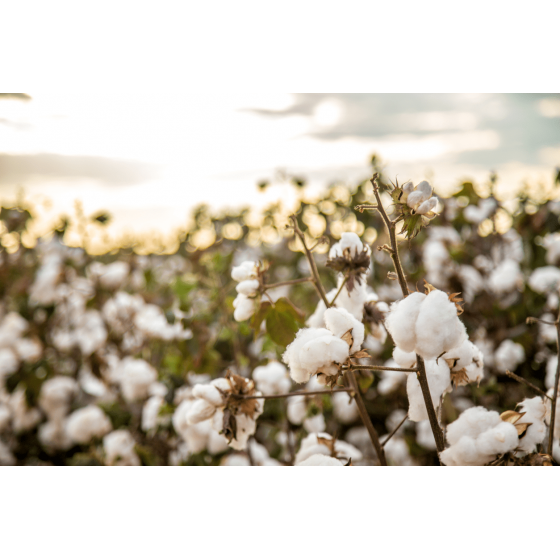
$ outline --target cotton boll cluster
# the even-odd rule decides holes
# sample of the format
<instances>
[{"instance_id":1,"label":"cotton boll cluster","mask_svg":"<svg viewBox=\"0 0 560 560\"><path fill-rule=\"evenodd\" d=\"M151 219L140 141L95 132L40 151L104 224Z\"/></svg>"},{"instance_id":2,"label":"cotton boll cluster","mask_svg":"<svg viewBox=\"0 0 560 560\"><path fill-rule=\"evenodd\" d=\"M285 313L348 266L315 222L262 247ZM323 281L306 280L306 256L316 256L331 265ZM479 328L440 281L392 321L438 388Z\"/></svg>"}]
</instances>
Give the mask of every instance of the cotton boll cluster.
<instances>
[{"instance_id":1,"label":"cotton boll cluster","mask_svg":"<svg viewBox=\"0 0 560 560\"><path fill-rule=\"evenodd\" d=\"M291 387L291 381L286 367L282 364L276 361L273 361L265 366L258 366L253 372L252 376L254 381L256 382L257 390L266 395L275 395L287 393Z\"/></svg>"},{"instance_id":2,"label":"cotton boll cluster","mask_svg":"<svg viewBox=\"0 0 560 560\"><path fill-rule=\"evenodd\" d=\"M406 202L407 206L413 210L417 214L424 215L428 220L435 216L434 211L437 205L438 201L437 197L432 196L433 192L431 185L426 181L422 181L415 188L412 182L408 182L403 185L403 193L402 202Z\"/></svg>"},{"instance_id":3,"label":"cotton boll cluster","mask_svg":"<svg viewBox=\"0 0 560 560\"><path fill-rule=\"evenodd\" d=\"M238 295L233 304L235 309L234 314L234 319L239 322L245 321L251 318L256 310L256 300L254 299L258 292L260 284L259 279L259 268L257 263L250 261L245 261L239 266L232 268L232 278L239 283L236 288Z\"/></svg>"},{"instance_id":4,"label":"cotton boll cluster","mask_svg":"<svg viewBox=\"0 0 560 560\"><path fill-rule=\"evenodd\" d=\"M542 443L546 434L545 417L546 419L546 407L542 397L537 397L530 399L526 399L519 404L519 412L523 413L523 417L518 421L529 425L525 433L519 440L518 450L522 452L529 453L536 451L537 444Z\"/></svg>"},{"instance_id":5,"label":"cotton boll cluster","mask_svg":"<svg viewBox=\"0 0 560 560\"><path fill-rule=\"evenodd\" d=\"M186 418L188 425L192 426L211 419L213 429L219 433L223 432L232 448L238 450L242 450L246 448L249 437L255 433L256 427L256 419L262 414L265 402L261 399L245 399L246 396L262 396L255 389L254 381L230 374L227 378L216 379L207 385L195 385L192 394L196 400L187 413Z\"/></svg>"},{"instance_id":6,"label":"cotton boll cluster","mask_svg":"<svg viewBox=\"0 0 560 560\"><path fill-rule=\"evenodd\" d=\"M440 456L442 461L449 466L470 466L485 465L499 456L516 449L519 443L517 430L513 424L501 420L500 416L497 412L487 410L482 407L474 407L463 412L457 420L449 425L447 429L447 440L450 445Z\"/></svg>"},{"instance_id":7,"label":"cotton boll cluster","mask_svg":"<svg viewBox=\"0 0 560 560\"><path fill-rule=\"evenodd\" d=\"M515 343L511 340L505 339L495 351L494 356L495 367L500 371L515 371L518 365L525 360L525 352L523 347L521 344Z\"/></svg>"},{"instance_id":8,"label":"cotton boll cluster","mask_svg":"<svg viewBox=\"0 0 560 560\"><path fill-rule=\"evenodd\" d=\"M323 433L310 433L302 442L295 459L295 465L298 466L311 457L318 455L335 458L344 461L345 464L350 460L354 462L360 461L363 457L361 452L351 444L340 440L335 440L329 434Z\"/></svg>"},{"instance_id":9,"label":"cotton boll cluster","mask_svg":"<svg viewBox=\"0 0 560 560\"><path fill-rule=\"evenodd\" d=\"M125 430L118 430L110 433L103 438L103 444L106 460L106 464L112 466L140 466L140 460L135 450L135 440L129 431Z\"/></svg>"},{"instance_id":10,"label":"cotton boll cluster","mask_svg":"<svg viewBox=\"0 0 560 560\"><path fill-rule=\"evenodd\" d=\"M101 409L94 405L90 405L72 412L65 422L65 431L69 438L76 444L87 444L94 438L101 438L112 430L111 421Z\"/></svg>"},{"instance_id":11,"label":"cotton boll cluster","mask_svg":"<svg viewBox=\"0 0 560 560\"><path fill-rule=\"evenodd\" d=\"M445 293L439 290L433 290L427 295L416 292L402 300L393 304L387 317L385 324L396 345L405 352L414 352L428 360L435 359L444 352L460 346L467 337L465 327L457 315L457 308Z\"/></svg>"},{"instance_id":12,"label":"cotton boll cluster","mask_svg":"<svg viewBox=\"0 0 560 560\"><path fill-rule=\"evenodd\" d=\"M558 292L560 288L560 269L554 266L545 266L534 270L531 274L528 283L531 289L534 291L545 295Z\"/></svg>"},{"instance_id":13,"label":"cotton boll cluster","mask_svg":"<svg viewBox=\"0 0 560 560\"><path fill-rule=\"evenodd\" d=\"M297 383L305 383L314 375L318 375L318 381L322 384L327 384L338 377L340 367L348 358L353 353L360 349L364 339L364 325L343 309L331 308L325 312L325 322L328 328L310 328L302 329L297 333L296 338L287 348L282 360L288 365L292 379Z\"/></svg>"},{"instance_id":14,"label":"cotton boll cluster","mask_svg":"<svg viewBox=\"0 0 560 560\"><path fill-rule=\"evenodd\" d=\"M88 277L97 282L104 288L111 290L120 288L126 281L130 271L130 267L128 263L118 261L110 264L106 264L96 261L87 266Z\"/></svg>"}]
</instances>

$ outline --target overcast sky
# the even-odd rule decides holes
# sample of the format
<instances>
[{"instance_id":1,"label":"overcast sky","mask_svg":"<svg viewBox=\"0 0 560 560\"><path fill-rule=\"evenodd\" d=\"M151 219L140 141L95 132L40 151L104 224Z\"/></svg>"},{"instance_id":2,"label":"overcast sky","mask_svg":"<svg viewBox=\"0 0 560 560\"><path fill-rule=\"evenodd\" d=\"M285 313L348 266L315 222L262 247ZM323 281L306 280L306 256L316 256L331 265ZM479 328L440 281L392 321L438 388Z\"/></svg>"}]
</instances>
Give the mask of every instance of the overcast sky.
<instances>
[{"instance_id":1,"label":"overcast sky","mask_svg":"<svg viewBox=\"0 0 560 560\"><path fill-rule=\"evenodd\" d=\"M0 199L9 200L20 186L34 203L51 201L50 214L71 212L75 200L81 200L87 214L106 209L114 216L113 228L139 231L157 230L166 232L185 223L189 208L203 201L218 207L262 204L281 195L281 188L259 195L255 184L282 169L309 177L313 189L334 180L352 181L366 177L369 157L374 152L381 156L390 175L417 182L427 177L441 193L449 190L460 179L470 177L484 181L492 169L498 173L503 191L515 192L523 180L551 183L554 168L560 165L560 94L332 94L170 93L152 94L108 92L102 95L30 94L0 94Z\"/></svg>"}]
</instances>

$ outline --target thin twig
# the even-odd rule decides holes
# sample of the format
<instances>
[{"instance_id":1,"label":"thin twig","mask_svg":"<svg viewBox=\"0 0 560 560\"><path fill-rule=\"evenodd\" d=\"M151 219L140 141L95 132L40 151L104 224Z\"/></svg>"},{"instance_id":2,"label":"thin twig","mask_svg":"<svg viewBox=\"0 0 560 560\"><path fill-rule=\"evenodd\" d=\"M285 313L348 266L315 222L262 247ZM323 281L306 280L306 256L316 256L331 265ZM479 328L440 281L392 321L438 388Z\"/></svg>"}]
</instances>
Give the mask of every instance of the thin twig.
<instances>
[{"instance_id":1,"label":"thin twig","mask_svg":"<svg viewBox=\"0 0 560 560\"><path fill-rule=\"evenodd\" d=\"M313 283L319 295L328 309L330 306L324 288L320 279L316 264L314 260L313 256L306 243L304 234L299 227L296 215L291 215L291 219L293 223L294 231L299 238L302 244L308 261L313 278Z\"/></svg>"},{"instance_id":2,"label":"thin twig","mask_svg":"<svg viewBox=\"0 0 560 560\"><path fill-rule=\"evenodd\" d=\"M237 397L244 400L265 399L265 400L287 398L294 396L310 396L326 394L331 394L341 392L351 392L354 390L350 388L339 388L339 389L316 391L302 391L291 393L282 394L274 395L264 395L260 396L252 395L241 395Z\"/></svg>"},{"instance_id":3,"label":"thin twig","mask_svg":"<svg viewBox=\"0 0 560 560\"><path fill-rule=\"evenodd\" d=\"M277 288L285 286L300 284L308 282L313 282L313 278L311 277L307 277L307 278L291 280L281 282L273 284L264 285L262 290L265 290Z\"/></svg>"},{"instance_id":4,"label":"thin twig","mask_svg":"<svg viewBox=\"0 0 560 560\"><path fill-rule=\"evenodd\" d=\"M553 441L555 428L556 410L558 391L558 386L560 379L560 310L556 321L557 335L557 349L558 355L557 368L555 378L553 395L552 400L551 420L550 422L548 446L548 452L552 457L553 447Z\"/></svg>"},{"instance_id":5,"label":"thin twig","mask_svg":"<svg viewBox=\"0 0 560 560\"><path fill-rule=\"evenodd\" d=\"M524 384L543 397L550 398L548 399L552 400L552 398L548 396L545 392L527 380L517 375L510 371L507 371L503 374L515 380L520 383Z\"/></svg>"},{"instance_id":6,"label":"thin twig","mask_svg":"<svg viewBox=\"0 0 560 560\"><path fill-rule=\"evenodd\" d=\"M349 383L353 390L355 401L358 407L359 414L368 432L377 454L381 466L387 466L387 463L384 451L379 439L378 433L372 423L364 401L362 397L354 371L348 371L347 376Z\"/></svg>"},{"instance_id":7,"label":"thin twig","mask_svg":"<svg viewBox=\"0 0 560 560\"><path fill-rule=\"evenodd\" d=\"M346 276L343 281L338 291L331 302L329 306L330 307L332 307L335 303L338 297L342 291L348 280L348 277Z\"/></svg>"},{"instance_id":8,"label":"thin twig","mask_svg":"<svg viewBox=\"0 0 560 560\"><path fill-rule=\"evenodd\" d=\"M397 432L404 424L408 418L409 418L408 413L393 431L392 431L382 443L382 447L386 447L385 446L389 441Z\"/></svg>"},{"instance_id":9,"label":"thin twig","mask_svg":"<svg viewBox=\"0 0 560 560\"><path fill-rule=\"evenodd\" d=\"M414 372L418 373L418 368L404 368L383 366L371 365L353 365L351 366L344 366L342 371L358 371L363 370L386 371L393 371L410 373Z\"/></svg>"}]
</instances>

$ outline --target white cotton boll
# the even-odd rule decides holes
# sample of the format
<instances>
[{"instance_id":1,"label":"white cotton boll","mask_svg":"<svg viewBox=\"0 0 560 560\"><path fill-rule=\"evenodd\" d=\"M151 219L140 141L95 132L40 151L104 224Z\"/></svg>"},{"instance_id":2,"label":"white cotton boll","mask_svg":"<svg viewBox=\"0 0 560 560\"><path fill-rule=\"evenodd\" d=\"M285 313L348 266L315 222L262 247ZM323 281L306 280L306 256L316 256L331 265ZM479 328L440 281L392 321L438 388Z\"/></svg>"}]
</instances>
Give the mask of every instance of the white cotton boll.
<instances>
[{"instance_id":1,"label":"white cotton boll","mask_svg":"<svg viewBox=\"0 0 560 560\"><path fill-rule=\"evenodd\" d=\"M528 283L531 289L537 293L546 294L558 291L560 286L560 268L553 266L546 266L535 269L530 276Z\"/></svg>"},{"instance_id":2,"label":"white cotton boll","mask_svg":"<svg viewBox=\"0 0 560 560\"><path fill-rule=\"evenodd\" d=\"M256 301L242 294L239 294L233 303L234 309L234 319L238 322L246 321L252 317L255 311Z\"/></svg>"},{"instance_id":3,"label":"white cotton boll","mask_svg":"<svg viewBox=\"0 0 560 560\"><path fill-rule=\"evenodd\" d=\"M243 414L235 416L236 422L236 437L230 442L229 446L236 450L241 451L246 449L249 438L256 432L256 421Z\"/></svg>"},{"instance_id":4,"label":"white cotton boll","mask_svg":"<svg viewBox=\"0 0 560 560\"><path fill-rule=\"evenodd\" d=\"M132 402L144 399L148 397L150 387L157 379L157 372L152 366L142 359L138 360L128 357L120 362L118 377L124 399L128 402Z\"/></svg>"},{"instance_id":5,"label":"white cotton boll","mask_svg":"<svg viewBox=\"0 0 560 560\"><path fill-rule=\"evenodd\" d=\"M560 232L556 232L547 234L543 239L543 244L547 251L546 259L548 263L552 265L558 263L560 260Z\"/></svg>"},{"instance_id":6,"label":"white cotton boll","mask_svg":"<svg viewBox=\"0 0 560 560\"><path fill-rule=\"evenodd\" d=\"M25 338L17 340L14 345L14 349L20 359L26 362L31 364L37 362L41 358L43 349L41 344L38 340Z\"/></svg>"},{"instance_id":7,"label":"white cotton boll","mask_svg":"<svg viewBox=\"0 0 560 560\"><path fill-rule=\"evenodd\" d=\"M511 292L522 287L524 282L522 273L518 262L512 259L506 259L497 266L488 279L488 283L492 291L498 295Z\"/></svg>"},{"instance_id":8,"label":"white cotton boll","mask_svg":"<svg viewBox=\"0 0 560 560\"><path fill-rule=\"evenodd\" d=\"M78 384L73 378L60 376L45 381L41 387L39 399L39 405L49 419L61 419L68 414L72 400L78 394Z\"/></svg>"},{"instance_id":9,"label":"white cotton boll","mask_svg":"<svg viewBox=\"0 0 560 560\"><path fill-rule=\"evenodd\" d=\"M452 367L452 371L458 371L472 364L474 359L479 356L479 351L473 343L467 339L459 347L451 349L442 356L442 359L447 360L454 360L456 364Z\"/></svg>"},{"instance_id":10,"label":"white cotton boll","mask_svg":"<svg viewBox=\"0 0 560 560\"><path fill-rule=\"evenodd\" d=\"M554 388L554 382L556 377L558 361L558 356L556 355L551 357L550 357L547 363L546 370L545 386L548 388Z\"/></svg>"},{"instance_id":11,"label":"white cotton boll","mask_svg":"<svg viewBox=\"0 0 560 560\"><path fill-rule=\"evenodd\" d=\"M414 191L414 186L412 182L411 181L407 181L402 187L403 192L408 195Z\"/></svg>"},{"instance_id":12,"label":"white cotton boll","mask_svg":"<svg viewBox=\"0 0 560 560\"><path fill-rule=\"evenodd\" d=\"M276 361L272 361L268 365L255 368L252 375L257 387L257 390L266 395L275 395L287 393L291 387L291 381L288 374L287 368L282 364Z\"/></svg>"},{"instance_id":13,"label":"white cotton boll","mask_svg":"<svg viewBox=\"0 0 560 560\"><path fill-rule=\"evenodd\" d=\"M160 412L165 403L165 399L159 395L154 395L149 398L144 405L142 412L141 427L144 432L151 432L156 430L160 426L164 426L168 424L170 420L170 415L161 415Z\"/></svg>"},{"instance_id":14,"label":"white cotton boll","mask_svg":"<svg viewBox=\"0 0 560 560\"><path fill-rule=\"evenodd\" d=\"M140 466L140 460L135 450L136 443L131 433L126 430L117 430L105 436L103 440L103 445L106 458L106 464L112 466Z\"/></svg>"},{"instance_id":15,"label":"white cotton boll","mask_svg":"<svg viewBox=\"0 0 560 560\"><path fill-rule=\"evenodd\" d=\"M345 466L343 462L333 457L329 457L321 454L316 454L297 464L296 466Z\"/></svg>"},{"instance_id":16,"label":"white cotton boll","mask_svg":"<svg viewBox=\"0 0 560 560\"><path fill-rule=\"evenodd\" d=\"M326 440L331 440L332 438L327 434L319 433L321 434L314 433L310 433L307 437L302 440L300 448L296 455L295 460L296 465L302 462L308 458L316 454L323 454L321 455L331 456L331 449L324 443L320 443L317 438L320 437Z\"/></svg>"},{"instance_id":17,"label":"white cotton boll","mask_svg":"<svg viewBox=\"0 0 560 560\"><path fill-rule=\"evenodd\" d=\"M466 372L469 382L474 383L472 382L480 383L484 376L484 356L482 352L479 348L475 346L472 359L472 363L466 367Z\"/></svg>"},{"instance_id":18,"label":"white cotton boll","mask_svg":"<svg viewBox=\"0 0 560 560\"><path fill-rule=\"evenodd\" d=\"M238 284L236 287L237 292L248 297L256 295L258 291L259 287L259 280L247 280Z\"/></svg>"},{"instance_id":19,"label":"white cotton boll","mask_svg":"<svg viewBox=\"0 0 560 560\"><path fill-rule=\"evenodd\" d=\"M350 350L350 354L353 354L359 351L364 340L365 330L364 324L356 320L349 312L344 309L330 308L325 312L324 317L327 329L331 331L336 336L340 338L351 329L351 334L353 338L353 344Z\"/></svg>"},{"instance_id":20,"label":"white cotton boll","mask_svg":"<svg viewBox=\"0 0 560 560\"><path fill-rule=\"evenodd\" d=\"M213 429L209 429L208 435L207 446L207 451L212 455L216 455L224 452L229 448L227 438L219 433ZM211 427L211 421L208 421L208 425ZM191 429L195 428L197 426L193 426ZM197 425L200 426L201 424Z\"/></svg>"},{"instance_id":21,"label":"white cotton boll","mask_svg":"<svg viewBox=\"0 0 560 560\"><path fill-rule=\"evenodd\" d=\"M0 466L12 466L16 464L16 460L14 456L9 448L5 443L0 440Z\"/></svg>"},{"instance_id":22,"label":"white cotton boll","mask_svg":"<svg viewBox=\"0 0 560 560\"><path fill-rule=\"evenodd\" d=\"M330 366L334 363L343 364L349 356L349 345L341 339L330 333L312 340L302 347L300 354L301 366L308 371L316 373L320 368Z\"/></svg>"},{"instance_id":23,"label":"white cotton boll","mask_svg":"<svg viewBox=\"0 0 560 560\"><path fill-rule=\"evenodd\" d=\"M7 348L2 348L4 349L0 349L0 381L5 377L14 373L18 370L19 366L19 361L17 356L12 350Z\"/></svg>"},{"instance_id":24,"label":"white cotton boll","mask_svg":"<svg viewBox=\"0 0 560 560\"><path fill-rule=\"evenodd\" d=\"M215 407L223 406L224 402L224 398L218 389L215 384L210 384L206 385L202 384L198 384L193 388L192 392L192 396L198 399L202 399L206 401ZM228 390L230 390L229 383L228 384ZM227 384L227 380L223 379L225 380Z\"/></svg>"},{"instance_id":25,"label":"white cotton boll","mask_svg":"<svg viewBox=\"0 0 560 560\"><path fill-rule=\"evenodd\" d=\"M479 435L476 441L477 447L481 454L485 455L483 464L488 462L498 455L501 455L516 448L518 441L517 430L512 424L505 422L501 423Z\"/></svg>"},{"instance_id":26,"label":"white cotton boll","mask_svg":"<svg viewBox=\"0 0 560 560\"><path fill-rule=\"evenodd\" d=\"M475 438L484 432L495 427L502 422L499 414L495 411L491 411L479 406L468 409L461 414L458 419L448 426L446 437L449 444L454 445L463 437Z\"/></svg>"},{"instance_id":27,"label":"white cotton boll","mask_svg":"<svg viewBox=\"0 0 560 560\"><path fill-rule=\"evenodd\" d=\"M389 464L396 466L412 466L414 463L409 450L408 445L402 437L395 436L385 444L384 449Z\"/></svg>"},{"instance_id":28,"label":"white cotton boll","mask_svg":"<svg viewBox=\"0 0 560 560\"><path fill-rule=\"evenodd\" d=\"M309 418L307 418L303 421L303 426L306 431L310 433L316 433L323 432L326 428L326 423L323 415L324 414L320 413L316 415Z\"/></svg>"},{"instance_id":29,"label":"white cotton boll","mask_svg":"<svg viewBox=\"0 0 560 560\"><path fill-rule=\"evenodd\" d=\"M436 450L437 448L435 440L431 426L429 420L425 420L416 424L416 439L417 443L426 449L432 450Z\"/></svg>"},{"instance_id":30,"label":"white cotton boll","mask_svg":"<svg viewBox=\"0 0 560 560\"><path fill-rule=\"evenodd\" d=\"M280 466L280 463L276 459L271 459L266 447L258 443L256 440L252 439L249 443L249 449L254 466Z\"/></svg>"},{"instance_id":31,"label":"white cotton boll","mask_svg":"<svg viewBox=\"0 0 560 560\"><path fill-rule=\"evenodd\" d=\"M343 424L353 424L359 417L359 411L356 402L346 393L342 392L338 392L332 394L332 402L334 411L334 415L337 420ZM324 427L319 431L324 431Z\"/></svg>"},{"instance_id":32,"label":"white cotton boll","mask_svg":"<svg viewBox=\"0 0 560 560\"><path fill-rule=\"evenodd\" d=\"M353 290L349 292L347 287L343 288L336 300L335 307L340 309L344 309L354 316L360 323L363 319L364 306L367 300L368 294L366 281L363 274L361 284L355 283ZM339 288L344 279L340 278L338 282L338 289ZM339 291L337 289L333 297Z\"/></svg>"},{"instance_id":33,"label":"white cotton boll","mask_svg":"<svg viewBox=\"0 0 560 560\"><path fill-rule=\"evenodd\" d=\"M17 313L11 312L3 318L0 324L0 348L14 345L27 329L28 325L27 321Z\"/></svg>"},{"instance_id":34,"label":"white cotton boll","mask_svg":"<svg viewBox=\"0 0 560 560\"><path fill-rule=\"evenodd\" d=\"M414 327L418 317L421 305L427 296L419 292L415 292L403 299L392 304L390 310L385 319L385 325L395 344L401 348L404 352L414 352L416 345L416 331Z\"/></svg>"},{"instance_id":35,"label":"white cotton boll","mask_svg":"<svg viewBox=\"0 0 560 560\"><path fill-rule=\"evenodd\" d=\"M99 277L99 282L101 286L107 289L117 289L126 281L131 267L125 262L115 262L108 265L105 265L104 270Z\"/></svg>"},{"instance_id":36,"label":"white cotton boll","mask_svg":"<svg viewBox=\"0 0 560 560\"><path fill-rule=\"evenodd\" d=\"M351 257L353 257L363 251L363 244L358 235L352 232L342 232L340 241L331 247L329 254L329 258L332 259L343 256L344 250L349 249Z\"/></svg>"},{"instance_id":37,"label":"white cotton boll","mask_svg":"<svg viewBox=\"0 0 560 560\"><path fill-rule=\"evenodd\" d=\"M542 443L546 434L546 427L544 422L546 415L546 407L541 397L536 397L531 399L526 399L520 403L519 412L525 413L523 417L518 421L521 423L528 423L532 424L528 428L524 436L520 439L518 449L526 453L530 453L536 450L537 444Z\"/></svg>"},{"instance_id":38,"label":"white cotton boll","mask_svg":"<svg viewBox=\"0 0 560 560\"><path fill-rule=\"evenodd\" d=\"M433 197L421 203L416 210L417 215L418 214L423 215L434 210L438 203L438 201L437 197Z\"/></svg>"},{"instance_id":39,"label":"white cotton boll","mask_svg":"<svg viewBox=\"0 0 560 560\"><path fill-rule=\"evenodd\" d=\"M100 313L96 310L92 309L87 311L82 315L77 323L74 333L74 344L78 345L81 351L84 356L89 356L104 346L107 340L107 333L104 322Z\"/></svg>"},{"instance_id":40,"label":"white cotton boll","mask_svg":"<svg viewBox=\"0 0 560 560\"><path fill-rule=\"evenodd\" d=\"M197 424L213 417L216 411L216 407L207 401L203 399L197 399L188 411L187 418L187 424L192 425Z\"/></svg>"},{"instance_id":41,"label":"white cotton boll","mask_svg":"<svg viewBox=\"0 0 560 560\"><path fill-rule=\"evenodd\" d=\"M394 347L393 354L393 359L396 365L403 368L412 368L416 364L417 358L415 352L406 352L397 346Z\"/></svg>"},{"instance_id":42,"label":"white cotton boll","mask_svg":"<svg viewBox=\"0 0 560 560\"><path fill-rule=\"evenodd\" d=\"M426 371L430 393L434 407L437 409L442 395L451 385L450 371L445 361L441 360L437 363L433 359L425 362ZM409 373L407 380L407 391L409 402L409 416L410 420L417 422L428 419L428 415L420 385L416 373Z\"/></svg>"},{"instance_id":43,"label":"white cotton boll","mask_svg":"<svg viewBox=\"0 0 560 560\"><path fill-rule=\"evenodd\" d=\"M414 209L421 205L421 204L427 200L425 194L419 191L414 191L408 196L407 201L407 205L412 209Z\"/></svg>"},{"instance_id":44,"label":"white cotton boll","mask_svg":"<svg viewBox=\"0 0 560 560\"><path fill-rule=\"evenodd\" d=\"M444 352L461 345L467 337L465 325L458 318L456 305L450 301L446 293L435 289L422 300L417 319L415 323L416 344L415 351L426 360L434 359ZM398 342L396 344L406 351L411 350Z\"/></svg>"},{"instance_id":45,"label":"white cotton boll","mask_svg":"<svg viewBox=\"0 0 560 560\"><path fill-rule=\"evenodd\" d=\"M232 268L232 277L234 281L241 282L257 278L258 272L257 267L257 263L250 261L245 261L240 265Z\"/></svg>"},{"instance_id":46,"label":"white cotton boll","mask_svg":"<svg viewBox=\"0 0 560 560\"><path fill-rule=\"evenodd\" d=\"M68 436L74 443L81 444L88 444L94 437L101 438L112 430L111 421L101 409L93 404L89 406L79 409L72 413L65 421L65 429Z\"/></svg>"},{"instance_id":47,"label":"white cotton boll","mask_svg":"<svg viewBox=\"0 0 560 560\"><path fill-rule=\"evenodd\" d=\"M525 360L525 352L523 346L508 339L505 339L497 349L494 354L495 367L500 371L515 371L518 365Z\"/></svg>"},{"instance_id":48,"label":"white cotton boll","mask_svg":"<svg viewBox=\"0 0 560 560\"><path fill-rule=\"evenodd\" d=\"M297 396L289 397L287 400L287 417L291 424L298 426L302 425L303 422L307 414L307 405L306 400L304 396L299 395Z\"/></svg>"},{"instance_id":49,"label":"white cotton boll","mask_svg":"<svg viewBox=\"0 0 560 560\"><path fill-rule=\"evenodd\" d=\"M382 395L387 395L397 390L407 379L407 373L393 370L389 370L380 372L381 379L377 386L378 393ZM400 366L393 360L387 360L384 365L386 367L410 367L408 366Z\"/></svg>"},{"instance_id":50,"label":"white cotton boll","mask_svg":"<svg viewBox=\"0 0 560 560\"><path fill-rule=\"evenodd\" d=\"M54 450L61 450L65 451L71 448L73 444L73 442L64 428L64 424L58 421L50 421L40 425L38 432L38 438L42 446L47 449Z\"/></svg>"}]
</instances>

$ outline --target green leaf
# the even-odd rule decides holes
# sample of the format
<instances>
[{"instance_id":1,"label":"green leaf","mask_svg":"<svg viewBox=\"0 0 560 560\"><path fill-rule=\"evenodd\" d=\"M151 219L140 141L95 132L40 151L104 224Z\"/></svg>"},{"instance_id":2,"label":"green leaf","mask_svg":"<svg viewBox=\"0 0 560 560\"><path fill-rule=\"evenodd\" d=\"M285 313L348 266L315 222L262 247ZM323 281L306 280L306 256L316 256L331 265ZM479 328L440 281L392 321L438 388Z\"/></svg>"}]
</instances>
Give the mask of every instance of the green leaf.
<instances>
[{"instance_id":1,"label":"green leaf","mask_svg":"<svg viewBox=\"0 0 560 560\"><path fill-rule=\"evenodd\" d=\"M295 319L292 313L288 311L280 311L277 306L271 309L270 309L266 317L266 324L267 332L271 339L278 344L285 347L289 345L294 340L296 332L299 330L298 324Z\"/></svg>"},{"instance_id":2,"label":"green leaf","mask_svg":"<svg viewBox=\"0 0 560 560\"><path fill-rule=\"evenodd\" d=\"M358 384L361 391L364 395L373 383L374 379L374 374L370 371L360 371L358 377Z\"/></svg>"},{"instance_id":3,"label":"green leaf","mask_svg":"<svg viewBox=\"0 0 560 560\"><path fill-rule=\"evenodd\" d=\"M296 322L302 326L305 322L305 314L294 306L286 297L282 297L275 302L274 307L277 311L291 315Z\"/></svg>"},{"instance_id":4,"label":"green leaf","mask_svg":"<svg viewBox=\"0 0 560 560\"><path fill-rule=\"evenodd\" d=\"M250 323L251 327L255 330L255 337L258 336L258 331L263 321L266 317L269 311L272 307L272 304L268 301L263 301L260 306L258 310L251 319Z\"/></svg>"}]
</instances>

